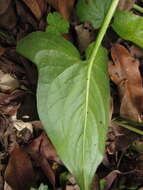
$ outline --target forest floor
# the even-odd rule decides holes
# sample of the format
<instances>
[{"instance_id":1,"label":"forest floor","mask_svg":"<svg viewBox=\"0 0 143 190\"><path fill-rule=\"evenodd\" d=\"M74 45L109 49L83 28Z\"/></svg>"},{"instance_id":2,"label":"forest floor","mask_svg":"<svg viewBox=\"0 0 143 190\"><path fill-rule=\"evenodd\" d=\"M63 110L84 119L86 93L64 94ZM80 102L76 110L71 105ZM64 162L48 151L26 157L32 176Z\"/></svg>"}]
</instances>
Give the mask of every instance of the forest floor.
<instances>
[{"instance_id":1,"label":"forest floor","mask_svg":"<svg viewBox=\"0 0 143 190\"><path fill-rule=\"evenodd\" d=\"M34 31L45 31L47 24L46 20L48 14L57 11L61 13L62 17L70 22L70 32L63 36L70 41L79 49L82 55L86 48L97 36L98 30L93 29L89 22L81 23L77 17L75 11L77 1L72 0L68 1L63 0L64 4L62 4L62 0L58 5L58 0L28 0L0 0L0 190L28 190L32 187L38 188L42 182L51 189L79 190L79 188L73 176L68 171L59 158L54 147L46 134L38 116L36 98L36 94L38 75L37 67L27 59L16 52L16 48L17 42L29 34ZM130 96L123 94L122 88L118 85L118 81L112 76L113 72L112 67L109 67L109 72L111 79L110 85L111 93L111 107L110 114L114 119L117 116L125 116L126 120L119 120L115 123L111 121L109 127L106 144L105 156L97 171L91 188L95 190L143 190L143 136L134 131L124 128L124 124L132 125L141 131L142 124L142 116L138 111L136 114L136 106L139 103L143 112L143 94L134 94L138 92L136 86L131 86L131 96L136 96L136 105L131 107L126 107L126 103L132 104ZM103 44L108 50L110 61L114 61L115 51L119 47L120 55L120 59L125 59L128 63L119 74L124 75L124 69L129 69L133 75L138 72L138 80L142 82L143 72L143 50L132 43L122 39L110 28L103 40ZM133 11L132 6L135 3L143 7L143 1L139 0L121 0L119 9L124 10ZM129 60L127 61L126 56L138 62L138 66L130 67ZM138 13L134 10L135 13L143 17L143 13ZM136 120L136 124L129 120ZM128 77L126 80L130 80Z\"/></svg>"}]
</instances>

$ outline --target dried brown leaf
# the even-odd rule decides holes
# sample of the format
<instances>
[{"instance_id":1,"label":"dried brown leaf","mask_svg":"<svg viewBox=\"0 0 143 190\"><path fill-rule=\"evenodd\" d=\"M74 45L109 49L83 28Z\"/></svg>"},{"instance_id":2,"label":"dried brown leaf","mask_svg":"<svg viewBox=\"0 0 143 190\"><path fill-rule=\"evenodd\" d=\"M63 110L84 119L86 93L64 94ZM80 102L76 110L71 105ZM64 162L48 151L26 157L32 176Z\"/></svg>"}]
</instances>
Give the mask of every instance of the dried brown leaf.
<instances>
[{"instance_id":1,"label":"dried brown leaf","mask_svg":"<svg viewBox=\"0 0 143 190\"><path fill-rule=\"evenodd\" d=\"M108 190L112 187L111 186L119 174L120 174L122 173L118 170L115 170L111 172L105 177L106 181L105 189L103 190Z\"/></svg>"},{"instance_id":2,"label":"dried brown leaf","mask_svg":"<svg viewBox=\"0 0 143 190\"><path fill-rule=\"evenodd\" d=\"M34 186L36 177L32 165L31 161L28 155L17 145L11 154L11 156L6 169L5 171L5 175L4 175L6 182L13 188L11 189L18 190L29 190L31 186Z\"/></svg>"},{"instance_id":3,"label":"dried brown leaf","mask_svg":"<svg viewBox=\"0 0 143 190\"><path fill-rule=\"evenodd\" d=\"M19 31L16 36L16 40L18 41L24 37L30 32L31 32L31 27L33 31L34 30L37 30L38 28L38 24L36 19L32 13L31 15L31 11L27 11L27 6L22 6L24 5L22 1L16 1L15 4L16 4L16 8L17 14L19 18L19 22L20 20L18 27Z\"/></svg>"},{"instance_id":4,"label":"dried brown leaf","mask_svg":"<svg viewBox=\"0 0 143 190\"><path fill-rule=\"evenodd\" d=\"M46 10L46 3L47 5L46 0L37 0L37 2L39 6L42 13L43 14Z\"/></svg>"},{"instance_id":5,"label":"dried brown leaf","mask_svg":"<svg viewBox=\"0 0 143 190\"><path fill-rule=\"evenodd\" d=\"M46 134L43 132L41 135L34 140L33 141L30 145L27 146L26 150L35 161L37 163L38 163L41 168L53 186L55 186L55 175L53 170L48 161L54 161L59 162L59 159L55 150L55 148L54 148Z\"/></svg>"},{"instance_id":6,"label":"dried brown leaf","mask_svg":"<svg viewBox=\"0 0 143 190\"><path fill-rule=\"evenodd\" d=\"M142 120L141 118L143 107L143 95L142 80L141 75L139 69L139 61L133 57L125 47L121 45L117 44L112 47L111 53L114 64L109 63L109 73L112 80L118 85L121 101L120 113L122 117L125 117L130 119L135 120L140 122Z\"/></svg>"},{"instance_id":7,"label":"dried brown leaf","mask_svg":"<svg viewBox=\"0 0 143 190\"><path fill-rule=\"evenodd\" d=\"M130 48L131 55L138 58L143 58L143 50L135 45L132 45Z\"/></svg>"},{"instance_id":8,"label":"dried brown leaf","mask_svg":"<svg viewBox=\"0 0 143 190\"><path fill-rule=\"evenodd\" d=\"M5 73L0 70L0 91L4 92L8 92L6 91L11 92L14 90L19 87L19 81L15 78L10 75L11 74Z\"/></svg>"},{"instance_id":9,"label":"dried brown leaf","mask_svg":"<svg viewBox=\"0 0 143 190\"><path fill-rule=\"evenodd\" d=\"M94 35L95 35L93 31L91 29L91 25L90 27L89 23L85 23L84 25L79 25L75 26L75 30L77 35L78 46L80 51L83 52L94 39Z\"/></svg>"},{"instance_id":10,"label":"dried brown leaf","mask_svg":"<svg viewBox=\"0 0 143 190\"><path fill-rule=\"evenodd\" d=\"M0 93L0 112L6 115L13 116L17 114L17 110L19 109L20 105L20 100L27 94L22 90L16 90L14 91L9 94L4 93Z\"/></svg>"},{"instance_id":11,"label":"dried brown leaf","mask_svg":"<svg viewBox=\"0 0 143 190\"><path fill-rule=\"evenodd\" d=\"M2 28L10 30L14 28L16 24L16 17L12 3L12 0L0 0L0 27L2 27Z\"/></svg>"},{"instance_id":12,"label":"dried brown leaf","mask_svg":"<svg viewBox=\"0 0 143 190\"><path fill-rule=\"evenodd\" d=\"M47 0L48 3L54 8L59 11L64 19L69 19L70 18L70 14L74 4L75 0Z\"/></svg>"},{"instance_id":13,"label":"dried brown leaf","mask_svg":"<svg viewBox=\"0 0 143 190\"><path fill-rule=\"evenodd\" d=\"M37 0L29 0L31 1L27 0L22 0L27 6L31 11L33 14L37 19L38 20L40 20L42 16L42 12L40 8L39 3L38 4Z\"/></svg>"},{"instance_id":14,"label":"dried brown leaf","mask_svg":"<svg viewBox=\"0 0 143 190\"><path fill-rule=\"evenodd\" d=\"M121 0L119 1L118 10L130 10L133 6L133 4L137 1L135 0Z\"/></svg>"}]
</instances>

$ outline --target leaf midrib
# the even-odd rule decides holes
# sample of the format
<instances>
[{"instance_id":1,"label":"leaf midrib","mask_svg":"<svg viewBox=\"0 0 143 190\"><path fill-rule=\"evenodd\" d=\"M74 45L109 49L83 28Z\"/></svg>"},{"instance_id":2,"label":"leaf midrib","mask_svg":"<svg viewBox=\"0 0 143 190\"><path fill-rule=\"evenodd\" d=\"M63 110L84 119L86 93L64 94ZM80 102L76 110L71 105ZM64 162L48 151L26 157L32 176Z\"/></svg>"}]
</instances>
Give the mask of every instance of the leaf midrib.
<instances>
[{"instance_id":1,"label":"leaf midrib","mask_svg":"<svg viewBox=\"0 0 143 190\"><path fill-rule=\"evenodd\" d=\"M106 32L113 15L115 11L118 4L119 0L115 0L111 2L111 5L106 16L100 31L95 43L95 45L92 52L89 57L87 64L89 64L88 68L87 77L86 94L85 105L85 120L84 124L83 139L82 158L83 156L83 167L85 162L84 158L85 148L84 150L85 144L86 133L87 125L87 117L88 113L89 99L89 94L91 79L91 74L94 62L96 56L102 41L104 36ZM86 186L86 178L83 169L84 186L85 188Z\"/></svg>"},{"instance_id":2,"label":"leaf midrib","mask_svg":"<svg viewBox=\"0 0 143 190\"><path fill-rule=\"evenodd\" d=\"M86 63L89 64L88 69L87 76L86 91L85 106L85 120L84 124L83 139L83 146L82 151L83 149L82 155L83 159L82 157L83 161L83 166L86 164L84 164L85 162L85 158L84 160L85 156L83 155L85 155L85 151L86 137L87 121L88 112L89 102L89 94L91 82L91 74L93 66L94 60L95 59L91 59L91 61L89 57L89 61ZM83 168L84 187L86 187L86 178L85 173ZM98 49L97 50L98 52Z\"/></svg>"}]
</instances>

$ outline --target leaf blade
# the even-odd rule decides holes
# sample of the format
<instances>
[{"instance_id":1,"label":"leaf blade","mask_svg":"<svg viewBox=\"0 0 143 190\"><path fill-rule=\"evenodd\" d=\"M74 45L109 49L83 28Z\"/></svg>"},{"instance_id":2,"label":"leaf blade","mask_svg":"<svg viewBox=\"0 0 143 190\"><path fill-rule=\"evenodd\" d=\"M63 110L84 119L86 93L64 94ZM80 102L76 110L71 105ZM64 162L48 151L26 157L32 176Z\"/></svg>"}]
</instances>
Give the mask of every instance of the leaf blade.
<instances>
[{"instance_id":1,"label":"leaf blade","mask_svg":"<svg viewBox=\"0 0 143 190\"><path fill-rule=\"evenodd\" d=\"M43 45L44 41L48 38L48 43L51 39L51 37L42 33L40 38L45 38L45 40L39 40L38 44L35 35L32 37L32 44L30 39L25 40L25 45L21 44L17 47L18 51L32 60L38 65L39 74L38 89L38 95L37 99L38 103L38 112L47 132L58 152L61 158L67 167L75 176L82 189L89 189L95 172L103 157L105 140L108 124L109 100L109 82L107 74L107 52L101 47L96 57L97 64L93 64L93 69L91 73L91 78L89 91L89 101L86 103L87 89L87 82L88 72L90 64L86 61L81 61L76 49L68 42L62 42L55 47L51 45L49 49L49 44ZM47 65L52 68L53 64L58 68L59 63L61 65L61 59L64 64L62 69L57 69L55 72L54 76L50 76L49 69ZM34 47L32 46L37 45L35 52L30 53L26 47ZM51 51L58 53L58 60ZM52 40L58 40L54 36ZM44 51L47 46L46 52L41 50L44 48ZM72 53L66 50L72 50ZM87 118L85 123L85 117ZM35 40L33 45L34 38Z\"/></svg>"},{"instance_id":2,"label":"leaf blade","mask_svg":"<svg viewBox=\"0 0 143 190\"><path fill-rule=\"evenodd\" d=\"M125 11L117 11L115 14L114 19L114 23L113 21L112 27L116 33L124 39L132 42L141 47L143 47L143 18L139 16L129 12Z\"/></svg>"},{"instance_id":3,"label":"leaf blade","mask_svg":"<svg viewBox=\"0 0 143 190\"><path fill-rule=\"evenodd\" d=\"M51 33L56 35L65 34L69 32L69 22L61 17L61 15L57 12L53 12L55 13L49 13L47 17L48 26L46 28L46 32Z\"/></svg>"},{"instance_id":4,"label":"leaf blade","mask_svg":"<svg viewBox=\"0 0 143 190\"><path fill-rule=\"evenodd\" d=\"M90 0L87 4L86 0L79 0L77 4L76 10L77 14L77 15L80 19L82 21L87 21L91 22L92 25L94 29L98 29L102 24L107 12L112 1L110 0L101 0L103 1L95 0Z\"/></svg>"}]
</instances>

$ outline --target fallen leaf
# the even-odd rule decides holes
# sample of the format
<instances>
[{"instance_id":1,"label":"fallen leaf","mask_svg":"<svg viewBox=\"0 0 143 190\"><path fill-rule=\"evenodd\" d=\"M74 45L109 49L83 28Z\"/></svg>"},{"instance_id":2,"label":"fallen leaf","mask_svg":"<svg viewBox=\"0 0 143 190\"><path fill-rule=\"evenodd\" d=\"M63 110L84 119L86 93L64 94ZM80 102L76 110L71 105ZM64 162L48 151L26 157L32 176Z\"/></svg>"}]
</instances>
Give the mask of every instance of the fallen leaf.
<instances>
[{"instance_id":1,"label":"fallen leaf","mask_svg":"<svg viewBox=\"0 0 143 190\"><path fill-rule=\"evenodd\" d=\"M132 45L130 48L130 52L132 56L139 58L143 58L143 50L137 46L136 45Z\"/></svg>"},{"instance_id":2,"label":"fallen leaf","mask_svg":"<svg viewBox=\"0 0 143 190\"><path fill-rule=\"evenodd\" d=\"M75 30L77 35L77 39L78 45L80 52L83 52L94 39L94 35L95 35L93 31L91 29L91 25L90 27L89 23L85 23L85 24L75 26Z\"/></svg>"},{"instance_id":3,"label":"fallen leaf","mask_svg":"<svg viewBox=\"0 0 143 190\"><path fill-rule=\"evenodd\" d=\"M61 15L64 19L68 19L70 18L70 14L74 4L75 0L47 0L48 3L54 8L59 11Z\"/></svg>"},{"instance_id":4,"label":"fallen leaf","mask_svg":"<svg viewBox=\"0 0 143 190\"><path fill-rule=\"evenodd\" d=\"M14 90L19 87L19 83L17 79L11 76L10 74L6 73L5 73L0 70L0 90L3 92L8 92L6 91L11 92Z\"/></svg>"},{"instance_id":5,"label":"fallen leaf","mask_svg":"<svg viewBox=\"0 0 143 190\"><path fill-rule=\"evenodd\" d=\"M33 133L33 128L31 123L29 122L24 122L21 120L16 120L13 122L13 126L19 131L21 131L26 128L27 129L32 133Z\"/></svg>"},{"instance_id":6,"label":"fallen leaf","mask_svg":"<svg viewBox=\"0 0 143 190\"><path fill-rule=\"evenodd\" d=\"M38 163L41 168L53 186L55 186L55 175L53 170L50 165L48 161L50 160L55 161L60 163L59 159L55 150L55 149L51 143L51 142L45 133L43 132L40 136L33 140L31 144L29 144L26 148L26 150L30 156L34 159L36 163Z\"/></svg>"},{"instance_id":7,"label":"fallen leaf","mask_svg":"<svg viewBox=\"0 0 143 190\"><path fill-rule=\"evenodd\" d=\"M37 2L39 6L42 13L43 16L43 14L46 10L47 7L46 6L47 2L46 4L46 0L37 0Z\"/></svg>"},{"instance_id":8,"label":"fallen leaf","mask_svg":"<svg viewBox=\"0 0 143 190\"><path fill-rule=\"evenodd\" d=\"M37 19L38 20L40 20L42 17L43 16L41 8L42 8L43 10L43 4L42 6L42 7L38 6L42 3L43 3L42 0L41 1L39 0L40 1L34 0L29 0L31 1L27 0L22 0L27 6L31 11L33 14Z\"/></svg>"},{"instance_id":9,"label":"fallen leaf","mask_svg":"<svg viewBox=\"0 0 143 190\"><path fill-rule=\"evenodd\" d=\"M0 151L4 151L4 153L3 157L5 157L8 155L6 154L12 152L13 148L14 149L16 141L16 134L12 124L12 122L10 118L5 116L4 114L0 114L0 127L1 125L0 130L0 145L1 149Z\"/></svg>"},{"instance_id":10,"label":"fallen leaf","mask_svg":"<svg viewBox=\"0 0 143 190\"><path fill-rule=\"evenodd\" d=\"M120 0L119 3L118 8L116 9L121 10L128 10L132 9L133 6L136 1L137 0Z\"/></svg>"},{"instance_id":11,"label":"fallen leaf","mask_svg":"<svg viewBox=\"0 0 143 190\"><path fill-rule=\"evenodd\" d=\"M0 109L1 113L7 115L12 116L16 116L17 114L17 110L18 110L20 106L20 102L22 98L26 95L26 92L22 90L16 90L12 92L8 94L9 93L5 94L7 93L0 93Z\"/></svg>"},{"instance_id":12,"label":"fallen leaf","mask_svg":"<svg viewBox=\"0 0 143 190\"><path fill-rule=\"evenodd\" d=\"M27 6L24 6L24 3L21 1L17 1L15 2L16 6L16 9L19 20L19 24L18 27L19 31L16 37L17 40L22 39L26 34L27 36L27 33L31 32L31 27L33 31L34 30L37 30L38 24L36 19L32 13L31 15L31 11L27 11Z\"/></svg>"},{"instance_id":13,"label":"fallen leaf","mask_svg":"<svg viewBox=\"0 0 143 190\"><path fill-rule=\"evenodd\" d=\"M16 76L17 73L21 73L19 74L23 73L23 71L21 67L17 64L14 64L16 63L6 57L2 56L0 56L0 70L4 73L11 74L9 75ZM8 56L9 57L10 57L9 53ZM16 53L15 56L17 56ZM13 77L13 78L17 79L14 77Z\"/></svg>"},{"instance_id":14,"label":"fallen leaf","mask_svg":"<svg viewBox=\"0 0 143 190\"><path fill-rule=\"evenodd\" d=\"M36 178L32 165L32 163L29 157L19 146L20 145L16 145L16 146L12 152L6 169L5 172L4 176L7 183L15 190L29 190L31 186L34 186Z\"/></svg>"},{"instance_id":15,"label":"fallen leaf","mask_svg":"<svg viewBox=\"0 0 143 190\"><path fill-rule=\"evenodd\" d=\"M12 3L12 0L0 0L0 27L5 29L10 30L14 28L16 24L17 20L16 22L16 17Z\"/></svg>"},{"instance_id":16,"label":"fallen leaf","mask_svg":"<svg viewBox=\"0 0 143 190\"><path fill-rule=\"evenodd\" d=\"M105 189L103 190L108 190L112 187L111 186L115 180L118 176L118 175L122 173L118 170L115 170L111 172L105 177L106 182L105 185Z\"/></svg>"},{"instance_id":17,"label":"fallen leaf","mask_svg":"<svg viewBox=\"0 0 143 190\"><path fill-rule=\"evenodd\" d=\"M142 121L141 114L142 116L143 104L143 95L142 80L141 75L139 69L139 61L133 57L125 47L121 45L117 44L112 47L111 52L112 58L114 63L113 64L109 63L109 73L111 78L115 83L118 86L121 100L120 113L121 116L127 118L141 122Z\"/></svg>"}]
</instances>

